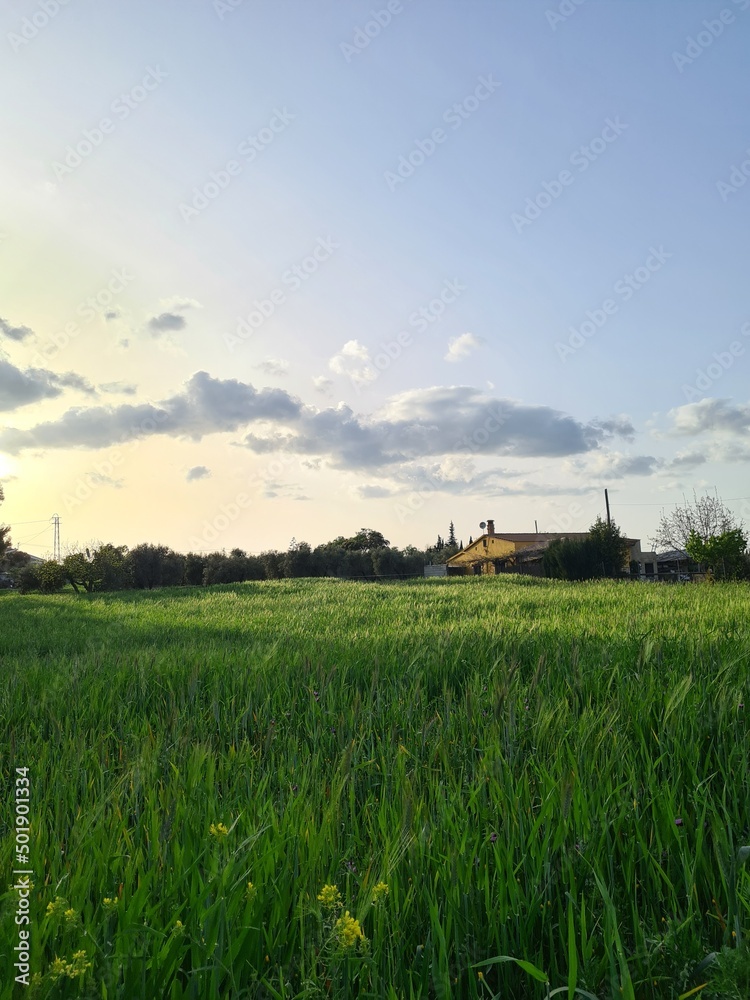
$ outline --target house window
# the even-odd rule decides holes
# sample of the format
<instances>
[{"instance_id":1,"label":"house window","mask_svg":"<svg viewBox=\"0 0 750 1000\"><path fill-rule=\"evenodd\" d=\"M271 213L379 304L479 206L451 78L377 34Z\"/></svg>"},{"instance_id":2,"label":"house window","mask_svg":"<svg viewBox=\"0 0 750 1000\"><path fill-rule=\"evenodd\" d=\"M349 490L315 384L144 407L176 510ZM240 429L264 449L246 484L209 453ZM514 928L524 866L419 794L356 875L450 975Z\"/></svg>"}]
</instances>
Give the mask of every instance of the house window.
<instances>
[{"instance_id":1,"label":"house window","mask_svg":"<svg viewBox=\"0 0 750 1000\"><path fill-rule=\"evenodd\" d=\"M645 575L654 575L654 562L645 562Z\"/></svg>"}]
</instances>

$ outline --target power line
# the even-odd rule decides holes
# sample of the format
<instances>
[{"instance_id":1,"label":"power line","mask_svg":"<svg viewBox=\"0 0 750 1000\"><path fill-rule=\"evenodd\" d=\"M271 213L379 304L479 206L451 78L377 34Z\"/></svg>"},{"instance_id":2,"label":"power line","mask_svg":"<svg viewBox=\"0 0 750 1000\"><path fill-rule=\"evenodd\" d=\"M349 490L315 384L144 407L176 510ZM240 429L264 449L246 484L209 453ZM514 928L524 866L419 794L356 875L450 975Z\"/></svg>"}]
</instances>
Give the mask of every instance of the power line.
<instances>
[{"instance_id":1,"label":"power line","mask_svg":"<svg viewBox=\"0 0 750 1000\"><path fill-rule=\"evenodd\" d=\"M23 525L41 523L49 523L49 517L44 519L39 519L30 521L20 522L14 522L8 526L15 527Z\"/></svg>"},{"instance_id":2,"label":"power line","mask_svg":"<svg viewBox=\"0 0 750 1000\"><path fill-rule=\"evenodd\" d=\"M665 502L631 503L620 502L616 505L621 506L672 506L677 506L681 505L681 501ZM734 502L746 500L750 500L750 497L738 497L736 498L719 498L724 502Z\"/></svg>"}]
</instances>

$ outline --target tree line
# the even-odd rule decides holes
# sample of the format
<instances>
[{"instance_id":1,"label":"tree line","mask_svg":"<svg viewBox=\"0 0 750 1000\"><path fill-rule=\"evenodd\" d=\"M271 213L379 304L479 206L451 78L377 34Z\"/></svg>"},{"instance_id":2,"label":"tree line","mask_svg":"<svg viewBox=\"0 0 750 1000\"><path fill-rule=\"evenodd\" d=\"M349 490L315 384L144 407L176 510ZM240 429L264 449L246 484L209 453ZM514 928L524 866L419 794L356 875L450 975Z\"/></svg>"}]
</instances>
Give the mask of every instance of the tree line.
<instances>
[{"instance_id":1,"label":"tree line","mask_svg":"<svg viewBox=\"0 0 750 1000\"><path fill-rule=\"evenodd\" d=\"M51 593L69 585L77 592L86 593L132 589L152 589L162 587L195 586L302 577L330 577L365 580L421 576L427 553L410 546L400 550L374 529L363 528L349 539L342 536L313 548L306 542L293 539L287 551L270 550L255 555L238 548L210 553L179 553L164 545L143 543L131 548L123 545L95 544L78 551L69 552L60 563L49 559L39 563L26 562L11 571L15 587L22 592L37 591Z\"/></svg>"},{"instance_id":2,"label":"tree line","mask_svg":"<svg viewBox=\"0 0 750 1000\"><path fill-rule=\"evenodd\" d=\"M351 537L341 536L313 548L308 542L292 540L287 551L269 550L256 555L235 547L230 551L181 554L164 545L142 543L132 548L102 542L71 551L61 560L30 561L28 554L10 549L10 528L0 525L0 577L22 592L55 592L68 585L76 592L88 592L220 584L302 577L326 577L367 580L420 577L426 564L443 564L462 549L451 520L447 540L439 534L435 543L425 549L392 547L380 531L364 527ZM717 496L694 497L694 503L678 506L669 514L663 514L653 544L679 552L696 568L717 579L750 579L750 561L745 530ZM542 555L545 577L578 580L628 576L628 541L617 525L597 518L584 538L564 538L553 541ZM0 503L4 496L0 485Z\"/></svg>"}]
</instances>

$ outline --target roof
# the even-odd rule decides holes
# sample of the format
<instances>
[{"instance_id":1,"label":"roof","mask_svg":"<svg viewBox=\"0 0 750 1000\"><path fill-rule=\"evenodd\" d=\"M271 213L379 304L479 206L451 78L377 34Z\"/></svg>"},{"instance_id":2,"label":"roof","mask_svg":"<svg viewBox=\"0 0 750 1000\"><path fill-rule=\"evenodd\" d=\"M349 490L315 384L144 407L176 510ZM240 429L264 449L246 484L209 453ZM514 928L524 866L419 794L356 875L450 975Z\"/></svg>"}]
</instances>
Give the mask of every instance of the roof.
<instances>
[{"instance_id":1,"label":"roof","mask_svg":"<svg viewBox=\"0 0 750 1000\"><path fill-rule=\"evenodd\" d=\"M588 537L588 532L553 532L549 533L525 532L518 533L508 532L498 532L496 531L493 536L479 536L482 537L496 537L504 540L521 542L526 541L532 542L536 541L540 542L554 540L560 538L583 538Z\"/></svg>"},{"instance_id":2,"label":"roof","mask_svg":"<svg viewBox=\"0 0 750 1000\"><path fill-rule=\"evenodd\" d=\"M657 553L657 560L661 562L674 561L685 561L689 560L688 554L680 550L673 549L662 553Z\"/></svg>"}]
</instances>

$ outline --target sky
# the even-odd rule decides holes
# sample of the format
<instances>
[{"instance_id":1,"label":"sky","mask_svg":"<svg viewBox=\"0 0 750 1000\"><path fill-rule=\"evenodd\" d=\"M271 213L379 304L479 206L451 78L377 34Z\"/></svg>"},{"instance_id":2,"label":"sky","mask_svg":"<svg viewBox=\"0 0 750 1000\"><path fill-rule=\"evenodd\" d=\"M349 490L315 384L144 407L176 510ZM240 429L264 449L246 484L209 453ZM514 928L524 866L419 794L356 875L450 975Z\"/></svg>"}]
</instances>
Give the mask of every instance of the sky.
<instances>
[{"instance_id":1,"label":"sky","mask_svg":"<svg viewBox=\"0 0 750 1000\"><path fill-rule=\"evenodd\" d=\"M287 549L292 539L317 544L370 526L399 546L431 544L452 522L464 543L491 517L498 531L584 531L604 509L604 488L619 527L647 547L662 513L702 492L716 493L750 524L750 306L747 273L750 208L750 121L747 116L750 0L559 0L166 0L120 4L78 0L6 0L0 11L1 74L3 155L0 165L0 479L14 544L40 556L51 551L51 515L59 514L62 544L156 542L183 551Z\"/></svg>"}]
</instances>

